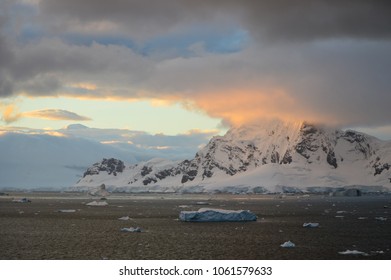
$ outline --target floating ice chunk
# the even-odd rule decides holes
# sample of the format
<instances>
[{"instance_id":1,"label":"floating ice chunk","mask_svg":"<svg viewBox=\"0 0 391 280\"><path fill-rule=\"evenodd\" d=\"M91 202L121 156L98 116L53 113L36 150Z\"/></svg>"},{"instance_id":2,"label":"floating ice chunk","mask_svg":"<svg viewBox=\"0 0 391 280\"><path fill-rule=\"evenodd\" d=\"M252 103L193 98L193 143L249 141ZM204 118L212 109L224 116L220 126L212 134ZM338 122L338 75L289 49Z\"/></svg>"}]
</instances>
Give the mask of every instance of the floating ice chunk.
<instances>
[{"instance_id":1,"label":"floating ice chunk","mask_svg":"<svg viewBox=\"0 0 391 280\"><path fill-rule=\"evenodd\" d=\"M368 217L360 217L357 219L362 220L368 219Z\"/></svg>"},{"instance_id":2,"label":"floating ice chunk","mask_svg":"<svg viewBox=\"0 0 391 280\"><path fill-rule=\"evenodd\" d=\"M130 219L130 217L128 216L124 216L117 219L120 220L124 220L125 221Z\"/></svg>"},{"instance_id":3,"label":"floating ice chunk","mask_svg":"<svg viewBox=\"0 0 391 280\"><path fill-rule=\"evenodd\" d=\"M355 250L345 250L347 251L339 252L338 252L339 254L344 255L357 255L368 256L370 255L366 253L361 251Z\"/></svg>"},{"instance_id":4,"label":"floating ice chunk","mask_svg":"<svg viewBox=\"0 0 391 280\"><path fill-rule=\"evenodd\" d=\"M338 214L347 213L347 211L337 211L336 213Z\"/></svg>"},{"instance_id":5,"label":"floating ice chunk","mask_svg":"<svg viewBox=\"0 0 391 280\"><path fill-rule=\"evenodd\" d=\"M304 223L303 226L305 228L315 228L319 227L319 223Z\"/></svg>"},{"instance_id":6,"label":"floating ice chunk","mask_svg":"<svg viewBox=\"0 0 391 280\"><path fill-rule=\"evenodd\" d=\"M375 217L376 220L382 221L386 221L388 219L385 217Z\"/></svg>"},{"instance_id":7,"label":"floating ice chunk","mask_svg":"<svg viewBox=\"0 0 391 280\"><path fill-rule=\"evenodd\" d=\"M77 211L73 209L61 209L63 210L58 210L58 212L63 213L73 213Z\"/></svg>"},{"instance_id":8,"label":"floating ice chunk","mask_svg":"<svg viewBox=\"0 0 391 280\"><path fill-rule=\"evenodd\" d=\"M88 206L106 206L109 204L105 201L94 201L89 203L85 204Z\"/></svg>"},{"instance_id":9,"label":"floating ice chunk","mask_svg":"<svg viewBox=\"0 0 391 280\"><path fill-rule=\"evenodd\" d=\"M197 211L181 211L178 218L182 221L195 222L234 222L253 221L257 221L257 216L251 212L247 210L230 210L218 209L206 208L202 208Z\"/></svg>"},{"instance_id":10,"label":"floating ice chunk","mask_svg":"<svg viewBox=\"0 0 391 280\"><path fill-rule=\"evenodd\" d=\"M295 247L295 244L294 243L290 241L288 241L284 242L284 243L280 245L280 247L285 248L291 248Z\"/></svg>"},{"instance_id":11,"label":"floating ice chunk","mask_svg":"<svg viewBox=\"0 0 391 280\"><path fill-rule=\"evenodd\" d=\"M197 204L195 205L210 205L210 203L209 202L200 201L195 203Z\"/></svg>"},{"instance_id":12,"label":"floating ice chunk","mask_svg":"<svg viewBox=\"0 0 391 280\"><path fill-rule=\"evenodd\" d=\"M121 232L142 232L142 229L139 227L130 227L128 228L123 228L122 227Z\"/></svg>"},{"instance_id":13,"label":"floating ice chunk","mask_svg":"<svg viewBox=\"0 0 391 280\"><path fill-rule=\"evenodd\" d=\"M386 253L382 250L377 250L379 251L371 251L371 254L382 254Z\"/></svg>"}]
</instances>

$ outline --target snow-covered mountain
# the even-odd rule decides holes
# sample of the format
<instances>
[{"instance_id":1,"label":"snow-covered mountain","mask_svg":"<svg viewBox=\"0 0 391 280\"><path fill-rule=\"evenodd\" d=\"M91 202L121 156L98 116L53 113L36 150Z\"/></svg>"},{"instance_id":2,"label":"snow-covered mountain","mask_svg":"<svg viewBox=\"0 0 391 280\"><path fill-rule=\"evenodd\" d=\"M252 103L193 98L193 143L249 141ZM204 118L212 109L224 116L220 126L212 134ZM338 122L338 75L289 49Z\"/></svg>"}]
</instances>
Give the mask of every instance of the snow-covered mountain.
<instances>
[{"instance_id":1,"label":"snow-covered mountain","mask_svg":"<svg viewBox=\"0 0 391 280\"><path fill-rule=\"evenodd\" d=\"M382 141L366 134L350 130L344 131L304 122L284 122L278 120L230 129L225 135L213 137L207 145L198 152L193 159L178 162L156 159L134 165L125 165L122 161L113 159L97 163L86 171L83 177L74 187L81 189L103 184L112 189L127 191L173 191L196 192L258 192L331 187L362 186L390 189L391 165L391 142Z\"/></svg>"}]
</instances>

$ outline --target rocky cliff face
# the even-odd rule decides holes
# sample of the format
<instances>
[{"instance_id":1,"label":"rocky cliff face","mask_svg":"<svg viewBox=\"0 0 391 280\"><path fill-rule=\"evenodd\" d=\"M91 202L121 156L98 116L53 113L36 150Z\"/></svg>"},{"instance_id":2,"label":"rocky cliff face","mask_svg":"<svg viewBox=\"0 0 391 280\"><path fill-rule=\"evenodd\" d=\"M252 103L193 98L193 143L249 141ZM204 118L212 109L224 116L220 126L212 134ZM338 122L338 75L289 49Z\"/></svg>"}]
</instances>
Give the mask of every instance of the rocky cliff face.
<instances>
[{"instance_id":1,"label":"rocky cliff face","mask_svg":"<svg viewBox=\"0 0 391 280\"><path fill-rule=\"evenodd\" d=\"M89 168L84 172L83 177L84 178L88 176L96 175L101 173L102 172L106 172L108 176L109 175L117 176L118 173L122 173L125 167L123 161L117 159L112 158L108 159L104 159L100 162L93 164L93 166Z\"/></svg>"},{"instance_id":2,"label":"rocky cliff face","mask_svg":"<svg viewBox=\"0 0 391 280\"><path fill-rule=\"evenodd\" d=\"M333 186L355 184L361 180L363 184L377 184L384 185L391 176L390 172L391 162L391 144L359 132L338 130L306 123L286 123L277 121L250 126L245 126L231 129L226 135L213 137L207 145L197 153L193 159L180 162L173 162L162 160L155 160L125 167L122 161L111 159L97 163L86 171L83 178L78 182L77 186L85 186L103 183L117 187L146 186L200 186L214 184L234 178L235 184L250 185L257 181L257 186L264 186L268 184L279 184L277 179L266 182L263 178L281 178L285 174L292 175L294 185L301 185L299 177L308 175L312 180L306 184L323 185L329 184ZM246 174L251 174L251 180L246 180ZM360 178L353 179L357 174ZM265 170L270 173L264 174Z\"/></svg>"}]
</instances>

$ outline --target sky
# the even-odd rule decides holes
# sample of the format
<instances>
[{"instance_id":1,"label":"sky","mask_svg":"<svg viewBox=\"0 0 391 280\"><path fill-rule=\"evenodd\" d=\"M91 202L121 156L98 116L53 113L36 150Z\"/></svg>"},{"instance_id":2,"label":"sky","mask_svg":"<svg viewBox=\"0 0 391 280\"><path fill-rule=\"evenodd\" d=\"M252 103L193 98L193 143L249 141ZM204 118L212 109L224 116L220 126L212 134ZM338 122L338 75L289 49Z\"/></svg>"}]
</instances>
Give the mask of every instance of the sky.
<instances>
[{"instance_id":1,"label":"sky","mask_svg":"<svg viewBox=\"0 0 391 280\"><path fill-rule=\"evenodd\" d=\"M1 0L0 5L0 124L2 130L15 131L56 131L74 123L80 123L91 128L142 131L151 135L204 135L206 140L212 134L222 134L230 127L272 118L295 121L302 120L359 129L384 139L391 139L391 5L390 1L352 0L334 1L314 0L281 1L223 0L168 0L160 1L138 0Z\"/></svg>"}]
</instances>

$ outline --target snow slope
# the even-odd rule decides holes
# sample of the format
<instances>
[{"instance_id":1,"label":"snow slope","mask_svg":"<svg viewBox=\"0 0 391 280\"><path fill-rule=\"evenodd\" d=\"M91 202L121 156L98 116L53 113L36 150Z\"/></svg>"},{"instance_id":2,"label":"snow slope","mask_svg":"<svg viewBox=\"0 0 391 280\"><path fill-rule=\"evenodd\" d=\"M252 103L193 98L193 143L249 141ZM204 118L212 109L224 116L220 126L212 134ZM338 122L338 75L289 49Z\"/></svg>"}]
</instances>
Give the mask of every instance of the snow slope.
<instances>
[{"instance_id":1,"label":"snow slope","mask_svg":"<svg viewBox=\"0 0 391 280\"><path fill-rule=\"evenodd\" d=\"M260 192L319 189L352 186L365 186L379 189L390 188L391 166L391 142L386 142L365 134L354 131L344 131L318 125L314 125L303 122L290 123L276 120L231 129L223 136L214 136L205 147L198 151L193 159L180 162L175 162L157 159L135 165L124 165L123 171L114 175L102 167L100 172L92 172L91 168L86 171L83 178L74 186L79 189L95 187L103 183L110 189L126 191L148 191L217 192Z\"/></svg>"}]
</instances>

